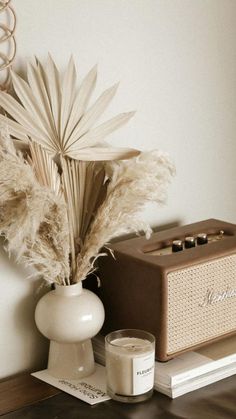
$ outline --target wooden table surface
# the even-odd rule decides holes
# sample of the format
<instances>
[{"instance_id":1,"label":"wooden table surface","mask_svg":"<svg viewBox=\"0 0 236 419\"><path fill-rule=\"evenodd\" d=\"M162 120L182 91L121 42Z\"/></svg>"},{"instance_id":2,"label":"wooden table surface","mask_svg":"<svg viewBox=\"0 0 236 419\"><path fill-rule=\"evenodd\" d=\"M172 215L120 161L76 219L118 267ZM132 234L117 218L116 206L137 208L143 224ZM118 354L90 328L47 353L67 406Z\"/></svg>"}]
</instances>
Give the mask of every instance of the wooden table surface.
<instances>
[{"instance_id":1,"label":"wooden table surface","mask_svg":"<svg viewBox=\"0 0 236 419\"><path fill-rule=\"evenodd\" d=\"M231 377L211 385L185 395L173 400L162 394L155 392L152 398L146 402L135 404L125 404L116 402L112 400L91 406L27 374L0 383L0 414L2 419L118 419L236 419L236 376Z\"/></svg>"}]
</instances>

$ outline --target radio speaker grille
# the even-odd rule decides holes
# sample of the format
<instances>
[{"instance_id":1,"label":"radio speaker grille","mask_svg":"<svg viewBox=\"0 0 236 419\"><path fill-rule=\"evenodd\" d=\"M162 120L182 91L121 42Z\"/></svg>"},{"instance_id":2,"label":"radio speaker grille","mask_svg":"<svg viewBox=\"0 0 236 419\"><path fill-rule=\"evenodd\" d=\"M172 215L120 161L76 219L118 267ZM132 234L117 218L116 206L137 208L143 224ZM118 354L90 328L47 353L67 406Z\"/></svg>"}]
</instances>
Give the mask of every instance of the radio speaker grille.
<instances>
[{"instance_id":1,"label":"radio speaker grille","mask_svg":"<svg viewBox=\"0 0 236 419\"><path fill-rule=\"evenodd\" d=\"M236 254L220 258L171 272L167 274L168 288L167 349L167 353L170 354L182 350L236 330Z\"/></svg>"}]
</instances>

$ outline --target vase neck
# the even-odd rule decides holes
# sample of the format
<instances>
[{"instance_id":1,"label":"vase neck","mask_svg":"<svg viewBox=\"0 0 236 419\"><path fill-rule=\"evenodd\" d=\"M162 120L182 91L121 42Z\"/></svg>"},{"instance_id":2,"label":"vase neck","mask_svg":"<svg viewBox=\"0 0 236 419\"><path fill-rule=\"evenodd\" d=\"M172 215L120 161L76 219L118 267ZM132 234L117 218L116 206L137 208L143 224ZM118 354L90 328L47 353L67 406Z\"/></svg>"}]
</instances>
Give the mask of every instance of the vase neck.
<instances>
[{"instance_id":1,"label":"vase neck","mask_svg":"<svg viewBox=\"0 0 236 419\"><path fill-rule=\"evenodd\" d=\"M55 293L58 295L68 296L73 295L77 295L82 293L82 281L78 282L78 283L66 286L62 285L55 284Z\"/></svg>"}]
</instances>

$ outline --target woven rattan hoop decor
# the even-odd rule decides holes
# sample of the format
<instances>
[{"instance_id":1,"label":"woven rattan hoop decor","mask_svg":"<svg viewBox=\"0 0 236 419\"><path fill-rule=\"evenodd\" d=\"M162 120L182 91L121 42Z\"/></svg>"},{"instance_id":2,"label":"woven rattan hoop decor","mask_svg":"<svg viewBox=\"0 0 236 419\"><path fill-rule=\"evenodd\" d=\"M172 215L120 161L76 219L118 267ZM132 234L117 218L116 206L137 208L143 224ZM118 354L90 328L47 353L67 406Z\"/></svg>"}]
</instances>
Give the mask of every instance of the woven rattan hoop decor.
<instances>
[{"instance_id":1,"label":"woven rattan hoop decor","mask_svg":"<svg viewBox=\"0 0 236 419\"><path fill-rule=\"evenodd\" d=\"M11 0L0 0L0 13L1 17L4 13L4 18L11 20L11 27L4 23L0 22L0 29L2 33L0 37L0 49L3 44L6 48L6 43L8 43L7 48L9 52L7 53L0 51L0 60L1 58L0 68L1 76L3 72L5 73L3 79L0 84L0 90L5 91L9 89L11 80L10 74L10 70L11 66L16 54L16 42L15 38L16 20L16 15L13 8L10 4Z\"/></svg>"}]
</instances>

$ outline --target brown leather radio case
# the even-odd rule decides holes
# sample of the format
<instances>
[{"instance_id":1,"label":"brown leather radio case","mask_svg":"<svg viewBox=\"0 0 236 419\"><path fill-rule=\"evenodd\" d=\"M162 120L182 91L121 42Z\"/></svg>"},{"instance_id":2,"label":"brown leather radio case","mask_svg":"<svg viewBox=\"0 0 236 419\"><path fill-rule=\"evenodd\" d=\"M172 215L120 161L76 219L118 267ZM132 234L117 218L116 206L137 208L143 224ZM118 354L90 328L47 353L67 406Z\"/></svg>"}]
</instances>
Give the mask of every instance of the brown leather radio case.
<instances>
[{"instance_id":1,"label":"brown leather radio case","mask_svg":"<svg viewBox=\"0 0 236 419\"><path fill-rule=\"evenodd\" d=\"M111 246L115 258L110 255L99 259L99 274L101 281L100 295L105 306L106 318L103 330L104 334L114 330L126 328L136 328L146 330L154 334L156 338L156 359L163 361L167 360L181 353L225 337L236 332L236 225L213 219L193 224L168 230L153 234L150 240L140 237L119 242ZM208 233L208 243L174 253L171 250L171 243L177 239L183 240L187 236L195 236L199 233Z\"/></svg>"}]
</instances>

